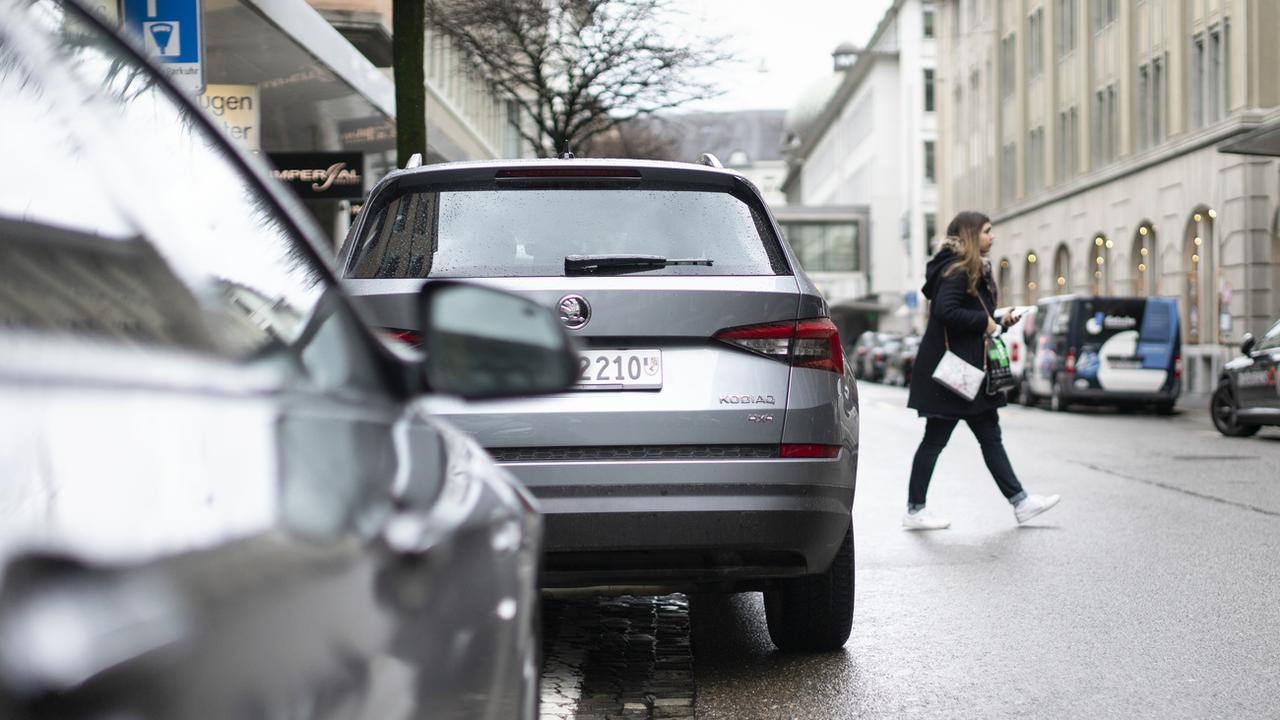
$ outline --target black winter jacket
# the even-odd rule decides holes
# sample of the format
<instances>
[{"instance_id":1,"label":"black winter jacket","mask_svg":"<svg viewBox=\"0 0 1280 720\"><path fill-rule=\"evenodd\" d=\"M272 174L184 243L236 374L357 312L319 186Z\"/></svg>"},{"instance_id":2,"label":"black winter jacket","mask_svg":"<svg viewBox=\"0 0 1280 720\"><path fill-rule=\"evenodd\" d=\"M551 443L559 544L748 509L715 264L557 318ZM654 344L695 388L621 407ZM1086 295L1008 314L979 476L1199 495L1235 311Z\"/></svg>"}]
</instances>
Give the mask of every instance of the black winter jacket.
<instances>
[{"instance_id":1,"label":"black winter jacket","mask_svg":"<svg viewBox=\"0 0 1280 720\"><path fill-rule=\"evenodd\" d=\"M973 401L968 401L933 380L932 375L945 351L944 327L951 351L974 366L983 367L984 339L988 319L996 306L996 290L988 272L978 286L981 299L968 293L967 275L962 271L944 278L944 271L959 257L951 248L944 247L928 262L923 293L931 302L929 317L913 369L907 405L923 416L960 418L981 413L1004 406L1006 402L1004 393L987 394L985 385Z\"/></svg>"}]
</instances>

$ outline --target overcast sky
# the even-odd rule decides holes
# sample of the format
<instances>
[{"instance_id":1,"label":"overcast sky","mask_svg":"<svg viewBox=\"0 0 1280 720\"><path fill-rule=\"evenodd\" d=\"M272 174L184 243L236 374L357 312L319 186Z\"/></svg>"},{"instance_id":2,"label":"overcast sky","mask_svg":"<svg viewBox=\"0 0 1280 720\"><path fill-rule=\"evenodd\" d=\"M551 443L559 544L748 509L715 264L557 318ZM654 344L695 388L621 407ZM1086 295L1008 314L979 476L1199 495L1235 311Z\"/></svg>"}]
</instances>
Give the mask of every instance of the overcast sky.
<instances>
[{"instance_id":1,"label":"overcast sky","mask_svg":"<svg viewBox=\"0 0 1280 720\"><path fill-rule=\"evenodd\" d=\"M721 97L684 108L702 110L789 109L803 91L832 70L831 51L841 42L850 41L860 46L866 44L891 0L678 0L680 9L702 19L701 24L707 34L727 37L732 51L743 60L736 67L711 69L711 74L728 92Z\"/></svg>"}]
</instances>

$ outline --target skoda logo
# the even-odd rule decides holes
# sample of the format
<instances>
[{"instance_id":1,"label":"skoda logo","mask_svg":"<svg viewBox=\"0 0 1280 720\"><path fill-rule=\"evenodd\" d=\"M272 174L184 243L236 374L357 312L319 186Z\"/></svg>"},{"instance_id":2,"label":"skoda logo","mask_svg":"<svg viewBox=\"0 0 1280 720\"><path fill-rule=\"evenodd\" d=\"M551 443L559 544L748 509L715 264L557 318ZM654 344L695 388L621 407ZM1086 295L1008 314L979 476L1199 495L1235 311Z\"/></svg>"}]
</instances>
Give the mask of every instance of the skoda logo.
<instances>
[{"instance_id":1,"label":"skoda logo","mask_svg":"<svg viewBox=\"0 0 1280 720\"><path fill-rule=\"evenodd\" d=\"M590 319L591 311L588 302L579 295L568 295L559 300L558 307L561 320L568 329L575 330L585 326Z\"/></svg>"}]
</instances>

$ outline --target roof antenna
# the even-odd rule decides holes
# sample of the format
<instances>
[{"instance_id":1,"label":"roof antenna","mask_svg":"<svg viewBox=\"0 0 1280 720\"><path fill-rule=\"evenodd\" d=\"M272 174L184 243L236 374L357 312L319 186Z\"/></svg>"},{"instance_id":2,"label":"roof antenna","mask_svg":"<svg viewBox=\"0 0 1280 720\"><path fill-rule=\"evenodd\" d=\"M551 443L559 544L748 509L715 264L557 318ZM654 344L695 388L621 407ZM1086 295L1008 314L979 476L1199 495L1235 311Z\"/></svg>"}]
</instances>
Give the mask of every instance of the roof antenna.
<instances>
[{"instance_id":1,"label":"roof antenna","mask_svg":"<svg viewBox=\"0 0 1280 720\"><path fill-rule=\"evenodd\" d=\"M564 160L575 159L574 153L568 150L567 150L559 154L558 158Z\"/></svg>"},{"instance_id":2,"label":"roof antenna","mask_svg":"<svg viewBox=\"0 0 1280 720\"><path fill-rule=\"evenodd\" d=\"M721 162L714 154L708 153L703 153L700 157L698 163L714 168L724 168Z\"/></svg>"},{"instance_id":3,"label":"roof antenna","mask_svg":"<svg viewBox=\"0 0 1280 720\"><path fill-rule=\"evenodd\" d=\"M421 153L413 153L406 164L405 169L413 169L421 166L423 161L423 157Z\"/></svg>"}]
</instances>

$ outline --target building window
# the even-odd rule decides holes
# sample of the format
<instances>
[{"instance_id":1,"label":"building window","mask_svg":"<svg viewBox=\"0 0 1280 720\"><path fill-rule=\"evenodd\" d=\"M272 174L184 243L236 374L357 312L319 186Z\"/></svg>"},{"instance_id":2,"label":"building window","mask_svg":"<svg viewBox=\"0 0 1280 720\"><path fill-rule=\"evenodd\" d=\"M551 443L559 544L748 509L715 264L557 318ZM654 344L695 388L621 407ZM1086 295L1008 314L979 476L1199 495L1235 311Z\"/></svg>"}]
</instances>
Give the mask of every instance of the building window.
<instances>
[{"instance_id":1,"label":"building window","mask_svg":"<svg viewBox=\"0 0 1280 720\"><path fill-rule=\"evenodd\" d=\"M1204 70L1206 57L1204 39L1202 35L1194 38L1190 72L1191 98L1190 108L1191 112L1190 124L1192 128L1199 128L1204 126Z\"/></svg>"},{"instance_id":2,"label":"building window","mask_svg":"<svg viewBox=\"0 0 1280 720\"><path fill-rule=\"evenodd\" d=\"M1056 56L1061 60L1074 51L1076 44L1077 0L1056 0L1056 22L1055 42Z\"/></svg>"},{"instance_id":3,"label":"building window","mask_svg":"<svg viewBox=\"0 0 1280 720\"><path fill-rule=\"evenodd\" d=\"M924 220L925 238L924 236L925 248L925 256L930 255L937 232L937 218L936 213L931 212L927 212L923 216Z\"/></svg>"},{"instance_id":4,"label":"building window","mask_svg":"<svg viewBox=\"0 0 1280 720\"><path fill-rule=\"evenodd\" d=\"M855 272L860 270L860 248L858 223L850 221L827 221L821 222L799 221L789 221L781 223L784 233L802 267L809 272Z\"/></svg>"},{"instance_id":5,"label":"building window","mask_svg":"<svg viewBox=\"0 0 1280 720\"><path fill-rule=\"evenodd\" d=\"M1165 60L1163 56L1153 60L1151 66L1151 140L1152 144L1160 144L1165 140L1167 131L1167 82L1165 70Z\"/></svg>"},{"instance_id":6,"label":"building window","mask_svg":"<svg viewBox=\"0 0 1280 720\"><path fill-rule=\"evenodd\" d=\"M1016 200L1017 190L1017 148L1016 143L1010 143L1003 146L1001 161L1001 190L1000 195L1002 203L1009 204Z\"/></svg>"},{"instance_id":7,"label":"building window","mask_svg":"<svg viewBox=\"0 0 1280 720\"><path fill-rule=\"evenodd\" d=\"M923 10L922 18L923 28L923 37L929 39L935 38L935 11L929 7Z\"/></svg>"},{"instance_id":8,"label":"building window","mask_svg":"<svg viewBox=\"0 0 1280 720\"><path fill-rule=\"evenodd\" d=\"M1208 65L1205 70L1206 90L1205 94L1206 108L1206 121L1210 123L1220 120L1224 116L1223 108L1225 94L1222 89L1222 81L1224 72L1222 35L1219 28L1215 28L1209 31Z\"/></svg>"},{"instance_id":9,"label":"building window","mask_svg":"<svg viewBox=\"0 0 1280 720\"><path fill-rule=\"evenodd\" d=\"M1026 60L1026 72L1028 81L1038 77L1043 73L1043 9L1038 9L1027 17L1027 33L1025 38Z\"/></svg>"},{"instance_id":10,"label":"building window","mask_svg":"<svg viewBox=\"0 0 1280 720\"><path fill-rule=\"evenodd\" d=\"M1153 105L1151 97L1150 71L1149 66L1144 64L1138 68L1136 105L1135 110L1135 121L1137 132L1137 148L1142 151L1151 145L1151 112Z\"/></svg>"},{"instance_id":11,"label":"building window","mask_svg":"<svg viewBox=\"0 0 1280 720\"><path fill-rule=\"evenodd\" d=\"M1001 98L1010 98L1016 90L1016 36L1011 33L1001 41L1000 71L1001 93Z\"/></svg>"},{"instance_id":12,"label":"building window","mask_svg":"<svg viewBox=\"0 0 1280 720\"><path fill-rule=\"evenodd\" d=\"M1044 127L1038 127L1029 131L1025 154L1025 182L1026 192L1028 196L1040 190L1044 185Z\"/></svg>"},{"instance_id":13,"label":"building window","mask_svg":"<svg viewBox=\"0 0 1280 720\"><path fill-rule=\"evenodd\" d=\"M935 92L934 69L923 69L924 93L924 108L925 112L935 112Z\"/></svg>"},{"instance_id":14,"label":"building window","mask_svg":"<svg viewBox=\"0 0 1280 720\"><path fill-rule=\"evenodd\" d=\"M1093 0L1092 5L1094 22L1093 27L1095 32L1099 32L1117 21L1118 17L1118 0Z\"/></svg>"},{"instance_id":15,"label":"building window","mask_svg":"<svg viewBox=\"0 0 1280 720\"><path fill-rule=\"evenodd\" d=\"M930 140L924 142L924 175L926 182L932 184L936 182L936 146L935 141Z\"/></svg>"}]
</instances>

